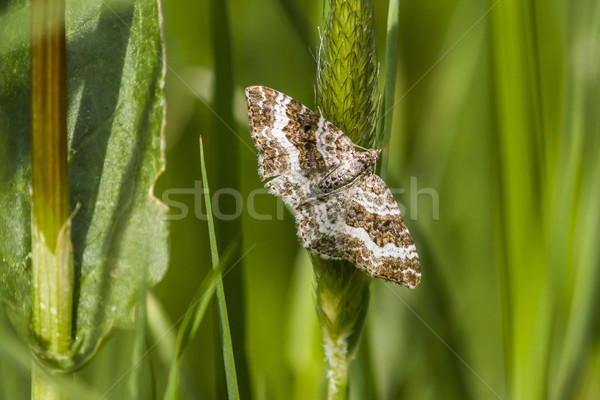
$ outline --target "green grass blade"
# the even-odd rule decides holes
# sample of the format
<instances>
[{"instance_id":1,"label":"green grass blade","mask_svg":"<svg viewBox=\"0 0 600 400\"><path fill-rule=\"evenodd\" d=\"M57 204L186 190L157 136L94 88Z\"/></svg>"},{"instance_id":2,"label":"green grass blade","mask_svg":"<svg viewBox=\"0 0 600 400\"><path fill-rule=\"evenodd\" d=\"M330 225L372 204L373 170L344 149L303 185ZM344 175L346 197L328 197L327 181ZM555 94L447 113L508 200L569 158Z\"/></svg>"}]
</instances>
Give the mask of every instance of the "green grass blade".
<instances>
[{"instance_id":1,"label":"green grass blade","mask_svg":"<svg viewBox=\"0 0 600 400\"><path fill-rule=\"evenodd\" d=\"M214 113L207 145L211 150L210 154L218 154L219 160L224 158L228 161L220 163L212 170L215 178L213 184L216 189L225 189L240 190L240 137L237 133L236 120L234 116L234 95L236 91L235 63L233 44L230 0L211 0L210 4L212 53L213 57L213 76L212 105ZM250 393L249 375L246 357L246 349L245 282L242 267L231 272L223 286L230 306L229 311L228 323L231 328L231 340L235 354L237 383L242 393ZM222 219L216 220L216 243L224 249L242 230L240 217L226 221ZM219 210L228 216L236 213L236 201L223 200L219 202ZM219 380L218 386L222 386L222 379ZM239 252L234 257L239 258Z\"/></svg>"},{"instance_id":2,"label":"green grass blade","mask_svg":"<svg viewBox=\"0 0 600 400\"><path fill-rule=\"evenodd\" d=\"M239 393L235 363L227 310L224 290L221 278L217 283L217 293L221 330L223 355L227 385L229 399L239 399ZM219 264L219 258L212 211L209 188L207 181L207 177L202 139L200 136L200 153L202 177L208 223L211 254L213 268L217 268Z\"/></svg>"},{"instance_id":3,"label":"green grass blade","mask_svg":"<svg viewBox=\"0 0 600 400\"><path fill-rule=\"evenodd\" d=\"M194 296L195 299L189 309L194 311L186 314L178 333L175 352L171 366L164 398L166 400L175 400L178 398L179 376L179 363L188 343L194 336L216 289L216 284L221 274L223 264L220 264L218 268L213 270L208 274L199 287L197 294L202 294L199 296Z\"/></svg>"},{"instance_id":4,"label":"green grass blade","mask_svg":"<svg viewBox=\"0 0 600 400\"><path fill-rule=\"evenodd\" d=\"M398 28L400 12L399 7L399 0L389 0L386 40L386 45L384 65L385 83L383 97L383 103L381 107L381 116L379 122L378 129L383 130L377 136L382 142L377 146L382 149L381 160L379 164L379 174L385 181L387 174L387 170L389 159L389 146L391 135L395 94L395 90L397 70L397 56L398 50L399 32Z\"/></svg>"},{"instance_id":5,"label":"green grass blade","mask_svg":"<svg viewBox=\"0 0 600 400\"><path fill-rule=\"evenodd\" d=\"M181 357L190 339L195 335L209 301L217 286L217 282L221 275L225 266L229 264L233 254L237 249L239 245L239 240L230 244L226 250L222 259L217 267L205 278L194 297L194 305L200 301L197 307L195 313L187 313L181 327L187 326L182 333L181 340L178 339L177 348L177 356ZM211 276L216 274L216 277ZM209 298L205 300L206 296ZM191 318L193 315L193 321Z\"/></svg>"},{"instance_id":6,"label":"green grass blade","mask_svg":"<svg viewBox=\"0 0 600 400\"><path fill-rule=\"evenodd\" d=\"M207 275L199 286L187 311L179 329L175 349L168 380L167 387L164 398L166 400L176 400L178 391L179 381L179 363L190 341L196 334L197 330L216 289L217 283L221 277L224 266L228 264L233 253L234 249L238 247L239 242L233 242L226 250L222 262Z\"/></svg>"},{"instance_id":7,"label":"green grass blade","mask_svg":"<svg viewBox=\"0 0 600 400\"><path fill-rule=\"evenodd\" d=\"M600 84L597 79L582 71L597 71L600 63L598 51L590 51L580 43L585 43L591 49L598 49L600 7L593 1L584 1L572 5L569 16L570 28L567 36L574 54L567 70L566 117L566 122L561 145L561 161L555 185L557 203L561 212L556 218L560 222L555 229L556 242L563 246L566 260L559 282L561 288L567 286L568 290L562 289L563 302L570 305L565 315L564 338L562 347L555 351L554 371L549 384L551 399L573 398L583 377L581 371L589 354L594 335L594 326L597 322L598 291L596 290L600 277L598 266L600 251L597 244L600 231L597 222L599 218L598 203L600 199L600 162L597 157L600 147L597 138L600 122L597 112L589 112L597 107ZM563 232L573 232L566 241Z\"/></svg>"},{"instance_id":8,"label":"green grass blade","mask_svg":"<svg viewBox=\"0 0 600 400\"><path fill-rule=\"evenodd\" d=\"M128 376L128 398L133 400L141 398L140 393L142 386L142 376L145 363L138 361L144 359L146 352L145 337L146 339L146 328L147 312L145 299L147 292L147 287L142 287L139 292L138 299L138 304L136 308L134 335L133 342L131 348L131 370Z\"/></svg>"},{"instance_id":9,"label":"green grass blade","mask_svg":"<svg viewBox=\"0 0 600 400\"><path fill-rule=\"evenodd\" d=\"M297 2L292 0L278 0L293 28L296 32L307 50L313 48L313 43L310 25L308 19L299 7Z\"/></svg>"},{"instance_id":10,"label":"green grass blade","mask_svg":"<svg viewBox=\"0 0 600 400\"><path fill-rule=\"evenodd\" d=\"M552 296L550 265L546 255L547 243L546 239L547 185L540 149L541 137L546 133L541 118L539 81L530 77L539 75L539 64L537 59L540 49L535 32L535 21L530 3L509 0L499 3L490 17L492 22L493 64L495 84L498 152L499 194L496 205L500 229L498 241L502 250L498 266L502 284L500 292L504 315L506 356L506 375L509 379L508 386L511 397L527 399L545 399L549 349L552 338L552 315L556 298Z\"/></svg>"}]
</instances>

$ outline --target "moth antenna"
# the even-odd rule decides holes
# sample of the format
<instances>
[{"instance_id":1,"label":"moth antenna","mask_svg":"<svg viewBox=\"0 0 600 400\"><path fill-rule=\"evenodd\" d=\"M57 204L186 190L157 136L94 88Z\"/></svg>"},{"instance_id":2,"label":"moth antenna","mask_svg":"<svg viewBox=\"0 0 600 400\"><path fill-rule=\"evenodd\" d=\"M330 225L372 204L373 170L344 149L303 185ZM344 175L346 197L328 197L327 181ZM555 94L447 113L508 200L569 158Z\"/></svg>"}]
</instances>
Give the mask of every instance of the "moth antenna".
<instances>
[{"instance_id":1,"label":"moth antenna","mask_svg":"<svg viewBox=\"0 0 600 400\"><path fill-rule=\"evenodd\" d=\"M367 150L372 150L372 149L361 146L357 144L354 144L354 146L362 150L369 151Z\"/></svg>"}]
</instances>

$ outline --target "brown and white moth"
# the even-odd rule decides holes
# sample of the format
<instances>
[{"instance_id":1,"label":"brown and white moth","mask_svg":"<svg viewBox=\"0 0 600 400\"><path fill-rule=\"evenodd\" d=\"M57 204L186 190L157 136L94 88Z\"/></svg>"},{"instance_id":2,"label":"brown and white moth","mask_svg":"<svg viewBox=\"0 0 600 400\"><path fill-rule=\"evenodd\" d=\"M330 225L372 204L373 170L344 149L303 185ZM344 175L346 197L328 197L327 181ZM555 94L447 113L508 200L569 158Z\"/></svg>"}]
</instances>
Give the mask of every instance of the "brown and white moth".
<instances>
[{"instance_id":1,"label":"brown and white moth","mask_svg":"<svg viewBox=\"0 0 600 400\"><path fill-rule=\"evenodd\" d=\"M412 238L403 220L393 196L383 180L372 171L381 150L359 151L350 138L328 121L285 94L263 86L253 86L246 89L251 133L255 145L258 150L259 175L262 180L275 177L265 184L269 191L295 210L298 236L303 246L323 258L349 260L371 276L385 279L412 288L418 285L421 275L419 258Z\"/></svg>"}]
</instances>

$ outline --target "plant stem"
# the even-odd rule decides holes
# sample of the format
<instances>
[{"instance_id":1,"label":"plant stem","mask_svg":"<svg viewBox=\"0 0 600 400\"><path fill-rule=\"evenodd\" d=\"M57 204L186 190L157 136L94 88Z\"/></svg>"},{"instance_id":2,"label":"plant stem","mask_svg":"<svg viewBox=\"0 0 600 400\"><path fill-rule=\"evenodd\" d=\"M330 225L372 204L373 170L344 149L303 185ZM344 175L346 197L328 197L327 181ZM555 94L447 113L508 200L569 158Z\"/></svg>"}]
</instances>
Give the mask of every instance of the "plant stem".
<instances>
[{"instance_id":1,"label":"plant stem","mask_svg":"<svg viewBox=\"0 0 600 400\"><path fill-rule=\"evenodd\" d=\"M328 376L328 400L343 399L348 398L348 374L349 360L347 359L348 347L345 337L341 337L336 340L332 340L328 335L324 335L326 353L326 357L331 369L330 370Z\"/></svg>"},{"instance_id":2,"label":"plant stem","mask_svg":"<svg viewBox=\"0 0 600 400\"><path fill-rule=\"evenodd\" d=\"M319 322L322 332L326 358L328 365L328 399L346 399L348 386L348 370L361 337L368 309L370 294L369 286L372 279L349 262L341 261L324 260L313 255L312 260L315 273L316 287L316 309Z\"/></svg>"},{"instance_id":3,"label":"plant stem","mask_svg":"<svg viewBox=\"0 0 600 400\"><path fill-rule=\"evenodd\" d=\"M65 0L32 0L31 15L32 137L32 264L33 286L32 325L36 353L43 359L61 366L71 348L72 338L73 264L69 214L69 195L67 151L66 98L67 94L66 81ZM57 389L51 389L52 384L41 374L36 364L32 372L32 397L38 399L53 399L62 398Z\"/></svg>"},{"instance_id":4,"label":"plant stem","mask_svg":"<svg viewBox=\"0 0 600 400\"><path fill-rule=\"evenodd\" d=\"M32 13L31 62L32 86L32 126L33 214L38 231L44 237L49 248L54 249L57 244L58 233L69 216L69 197L67 151L66 102L66 49L64 25L65 0L33 0L31 9Z\"/></svg>"},{"instance_id":5,"label":"plant stem","mask_svg":"<svg viewBox=\"0 0 600 400\"><path fill-rule=\"evenodd\" d=\"M32 366L32 399L41 400L56 400L65 398L58 387L42 369L43 368L34 362Z\"/></svg>"},{"instance_id":6,"label":"plant stem","mask_svg":"<svg viewBox=\"0 0 600 400\"><path fill-rule=\"evenodd\" d=\"M317 81L317 104L323 115L352 139L359 146L368 147L376 143L377 66L373 24L373 4L371 0L330 0L330 9L324 29L320 48ZM349 262L324 260L313 255L312 259L316 280L316 309L323 336L326 358L329 366L328 377L328 399L348 399L348 370L363 331L369 302L369 286L372 279Z\"/></svg>"}]
</instances>

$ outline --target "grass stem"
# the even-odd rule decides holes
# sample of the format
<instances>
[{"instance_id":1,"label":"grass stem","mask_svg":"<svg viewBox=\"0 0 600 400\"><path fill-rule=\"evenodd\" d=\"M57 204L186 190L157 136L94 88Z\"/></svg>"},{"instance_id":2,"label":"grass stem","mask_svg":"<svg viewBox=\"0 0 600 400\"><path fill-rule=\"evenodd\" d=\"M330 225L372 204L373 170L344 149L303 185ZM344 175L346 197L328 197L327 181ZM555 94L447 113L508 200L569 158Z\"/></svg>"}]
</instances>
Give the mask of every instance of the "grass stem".
<instances>
[{"instance_id":1,"label":"grass stem","mask_svg":"<svg viewBox=\"0 0 600 400\"><path fill-rule=\"evenodd\" d=\"M34 339L34 351L43 359L59 367L65 367L72 342L72 324L74 285L73 251L71 241L71 226L69 218L69 184L68 180L66 104L67 100L65 18L65 0L33 0L31 6L31 97L32 119L32 269L33 283L32 325ZM32 398L37 399L61 399L60 391L42 372L40 366L34 365L32 372Z\"/></svg>"},{"instance_id":2,"label":"grass stem","mask_svg":"<svg viewBox=\"0 0 600 400\"><path fill-rule=\"evenodd\" d=\"M377 142L376 125L377 84L378 74L373 21L373 3L369 0L350 1L346 0L331 0L319 53L317 84L317 105L325 117L345 133L359 146L368 147ZM371 279L349 262L325 260L312 256L316 280L316 303L317 313L323 336L326 358L329 366L328 377L328 399L348 399L348 368L355 354L364 327L369 301L369 288Z\"/></svg>"}]
</instances>

